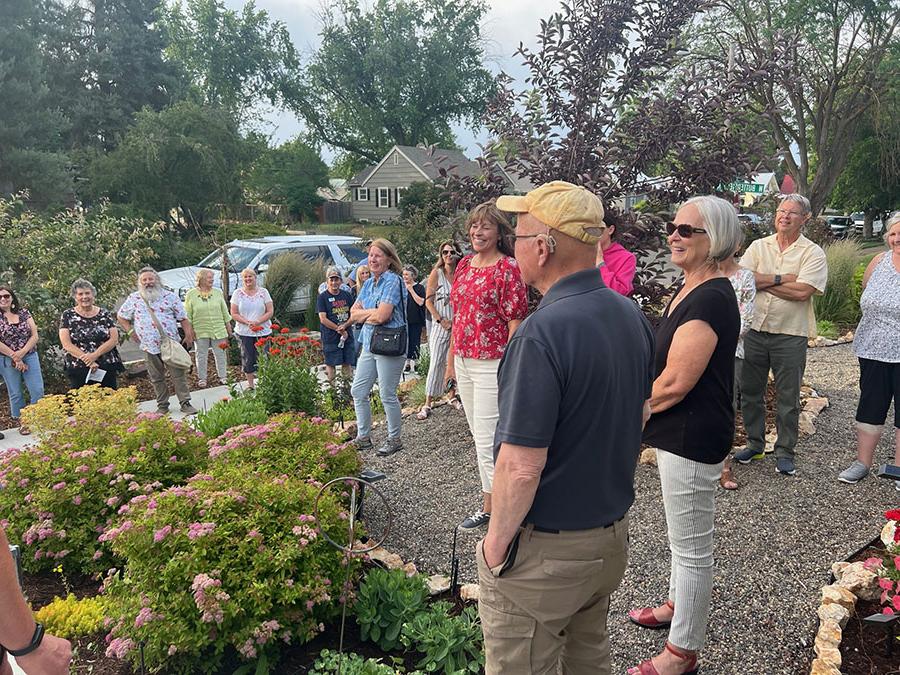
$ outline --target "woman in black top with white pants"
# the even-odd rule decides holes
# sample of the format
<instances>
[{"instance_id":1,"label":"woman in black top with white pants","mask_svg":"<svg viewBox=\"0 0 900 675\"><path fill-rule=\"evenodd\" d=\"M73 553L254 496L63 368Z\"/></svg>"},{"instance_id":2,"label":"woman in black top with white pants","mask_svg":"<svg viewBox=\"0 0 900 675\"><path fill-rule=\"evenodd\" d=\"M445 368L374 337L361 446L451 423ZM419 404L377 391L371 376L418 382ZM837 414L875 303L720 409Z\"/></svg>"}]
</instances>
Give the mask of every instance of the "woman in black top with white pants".
<instances>
[{"instance_id":1,"label":"woman in black top with white pants","mask_svg":"<svg viewBox=\"0 0 900 675\"><path fill-rule=\"evenodd\" d=\"M731 283L719 270L719 264L733 254L743 238L735 209L730 203L717 197L705 196L687 200L667 227L672 262L684 271L683 285L667 307L656 331L656 375L650 401L652 414L643 434L644 442L659 449L657 456L672 560L668 601L659 607L631 610L630 621L647 628L671 627L664 651L628 671L629 675L676 675L696 672L698 650L704 645L714 571L713 562L714 497L723 462L731 449L734 432L734 413L732 402L735 350L740 328L739 310Z\"/></svg>"}]
</instances>

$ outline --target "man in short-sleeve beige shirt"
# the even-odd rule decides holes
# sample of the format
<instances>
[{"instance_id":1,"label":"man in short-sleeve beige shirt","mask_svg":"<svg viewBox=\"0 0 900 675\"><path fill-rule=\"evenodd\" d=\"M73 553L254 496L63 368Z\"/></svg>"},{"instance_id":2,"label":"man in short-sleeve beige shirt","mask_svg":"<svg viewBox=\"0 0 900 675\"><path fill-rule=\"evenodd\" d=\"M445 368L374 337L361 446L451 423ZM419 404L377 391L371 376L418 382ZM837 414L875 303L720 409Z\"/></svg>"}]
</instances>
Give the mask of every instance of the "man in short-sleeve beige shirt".
<instances>
[{"instance_id":1,"label":"man in short-sleeve beige shirt","mask_svg":"<svg viewBox=\"0 0 900 675\"><path fill-rule=\"evenodd\" d=\"M800 391L806 363L807 339L816 336L816 324L813 303L813 296L823 294L827 281L827 265L825 253L820 247L802 235L801 230L812 216L809 201L801 195L791 194L784 197L776 212L775 234L751 243L741 261L742 266L753 271L757 292L751 329L744 338L744 359L740 362L742 411L747 438L747 448L735 454L735 460L744 464L766 457L766 389L770 369L774 376L776 400L776 437L774 448L777 472L783 475L795 475L795 449L799 433Z\"/></svg>"},{"instance_id":2,"label":"man in short-sleeve beige shirt","mask_svg":"<svg viewBox=\"0 0 900 675\"><path fill-rule=\"evenodd\" d=\"M801 234L798 239L782 251L775 234L753 242L748 248L741 260L741 266L759 274L780 276L783 280L787 275L795 275L797 284L806 284L814 288L814 295L823 295L827 280L827 268L825 252L819 246ZM810 338L816 337L816 323L812 295L805 300L785 299L773 292L783 285L783 281L756 295L751 329L761 332L802 336Z\"/></svg>"}]
</instances>

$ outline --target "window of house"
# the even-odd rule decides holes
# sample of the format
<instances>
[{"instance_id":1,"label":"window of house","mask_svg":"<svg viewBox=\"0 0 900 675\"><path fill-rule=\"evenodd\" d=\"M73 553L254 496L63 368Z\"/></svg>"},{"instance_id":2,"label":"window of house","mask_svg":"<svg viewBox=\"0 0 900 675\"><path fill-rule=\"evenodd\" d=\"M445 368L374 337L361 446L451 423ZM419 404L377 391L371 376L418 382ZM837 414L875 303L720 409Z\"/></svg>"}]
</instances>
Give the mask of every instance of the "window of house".
<instances>
[{"instance_id":1,"label":"window of house","mask_svg":"<svg viewBox=\"0 0 900 675\"><path fill-rule=\"evenodd\" d=\"M369 188L357 188L357 201L369 201L370 197L369 196Z\"/></svg>"},{"instance_id":2,"label":"window of house","mask_svg":"<svg viewBox=\"0 0 900 675\"><path fill-rule=\"evenodd\" d=\"M377 208L390 208L390 188L384 187L378 187L377 190Z\"/></svg>"},{"instance_id":3,"label":"window of house","mask_svg":"<svg viewBox=\"0 0 900 675\"><path fill-rule=\"evenodd\" d=\"M392 161L393 165L398 165L399 161L399 153L395 152L392 157Z\"/></svg>"},{"instance_id":4,"label":"window of house","mask_svg":"<svg viewBox=\"0 0 900 675\"><path fill-rule=\"evenodd\" d=\"M396 187L395 190L395 205L399 206L404 195L408 188L406 187Z\"/></svg>"}]
</instances>

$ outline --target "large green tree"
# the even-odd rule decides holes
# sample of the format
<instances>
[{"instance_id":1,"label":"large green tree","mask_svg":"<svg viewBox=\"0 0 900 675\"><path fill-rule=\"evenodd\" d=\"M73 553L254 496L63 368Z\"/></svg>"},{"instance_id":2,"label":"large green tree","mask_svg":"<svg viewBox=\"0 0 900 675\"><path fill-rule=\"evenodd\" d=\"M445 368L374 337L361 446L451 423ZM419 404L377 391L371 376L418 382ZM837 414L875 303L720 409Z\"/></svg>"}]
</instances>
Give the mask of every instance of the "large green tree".
<instances>
[{"instance_id":1,"label":"large green tree","mask_svg":"<svg viewBox=\"0 0 900 675\"><path fill-rule=\"evenodd\" d=\"M72 185L66 168L67 158L61 151L62 134L68 124L46 82L46 67L40 48L41 31L39 5L31 0L4 0L0 5L0 117L0 194L10 194L28 188L33 199L41 203L63 200L68 194Z\"/></svg>"},{"instance_id":2,"label":"large green tree","mask_svg":"<svg viewBox=\"0 0 900 675\"><path fill-rule=\"evenodd\" d=\"M897 113L900 108L900 79L894 77L888 89L876 99L864 115L856 142L850 154L845 168L837 182L831 197L831 205L849 211L861 211L865 213L864 232L866 237L872 236L872 224L875 218L889 211L900 208L900 117ZM894 55L882 65L884 69L896 72L900 63L900 45Z\"/></svg>"},{"instance_id":3,"label":"large green tree","mask_svg":"<svg viewBox=\"0 0 900 675\"><path fill-rule=\"evenodd\" d=\"M233 203L239 196L239 175L246 158L246 149L235 122L227 112L188 101L181 101L159 112L146 109L137 114L134 126L128 131L117 148L93 164L91 168L92 191L97 195L108 195L112 200L129 203L169 221L173 209L177 210L179 219L202 225L211 205L218 203Z\"/></svg>"},{"instance_id":4,"label":"large green tree","mask_svg":"<svg viewBox=\"0 0 900 675\"><path fill-rule=\"evenodd\" d=\"M480 0L377 0L366 8L356 0L340 0L324 15L321 46L307 66L303 83L288 102L325 143L372 162L380 160L392 144L411 145L426 143L453 146L452 123L478 120L496 85L490 73L484 68L480 27L487 5Z\"/></svg>"},{"instance_id":5,"label":"large green tree","mask_svg":"<svg viewBox=\"0 0 900 675\"><path fill-rule=\"evenodd\" d=\"M329 185L329 174L327 165L323 162L317 150L299 138L264 152L255 162L246 185L258 198L269 203L286 205L294 217L313 216L316 207L323 201L317 194L317 189Z\"/></svg>"},{"instance_id":6,"label":"large green tree","mask_svg":"<svg viewBox=\"0 0 900 675\"><path fill-rule=\"evenodd\" d=\"M205 104L225 109L240 123L249 122L257 114L259 104L279 104L285 90L296 76L299 66L298 56L286 27L282 22L272 21L266 11L256 9L253 0L246 3L240 12L227 9L221 0L187 0L173 4L165 14L165 23L171 40L165 53L184 72L195 95Z\"/></svg>"},{"instance_id":7,"label":"large green tree","mask_svg":"<svg viewBox=\"0 0 900 675\"><path fill-rule=\"evenodd\" d=\"M716 10L700 28L700 44L714 47L702 55L700 67L717 72L734 72L754 80L750 110L766 118L786 164L799 192L809 198L815 214L821 212L847 162L865 115L891 81L900 78L900 71L881 69L881 64L897 40L900 8L895 0L719 0Z\"/></svg>"},{"instance_id":8,"label":"large green tree","mask_svg":"<svg viewBox=\"0 0 900 675\"><path fill-rule=\"evenodd\" d=\"M163 54L167 39L158 19L163 0L47 0L45 4L43 48L48 62L48 84L57 102L66 112L72 124L65 140L71 149L102 152L112 149L131 124L135 113L146 107L157 110L168 104L179 88L179 80L172 66L164 61Z\"/></svg>"}]
</instances>

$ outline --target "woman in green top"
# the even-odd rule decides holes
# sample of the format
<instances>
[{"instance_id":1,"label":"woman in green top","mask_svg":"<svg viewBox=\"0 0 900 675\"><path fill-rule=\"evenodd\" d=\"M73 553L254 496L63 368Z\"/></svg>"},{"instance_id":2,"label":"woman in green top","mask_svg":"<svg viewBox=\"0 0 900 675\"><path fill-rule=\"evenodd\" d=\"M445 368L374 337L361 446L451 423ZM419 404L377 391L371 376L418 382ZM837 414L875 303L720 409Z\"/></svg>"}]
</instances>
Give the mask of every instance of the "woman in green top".
<instances>
[{"instance_id":1,"label":"woman in green top","mask_svg":"<svg viewBox=\"0 0 900 675\"><path fill-rule=\"evenodd\" d=\"M183 306L196 334L195 351L199 388L206 388L207 380L208 351L212 349L214 356L218 378L221 383L225 383L227 378L226 363L226 354L222 346L227 347L227 341L232 335L231 317L221 290L213 288L213 272L209 269L199 269L196 275L196 287L187 292Z\"/></svg>"}]
</instances>

